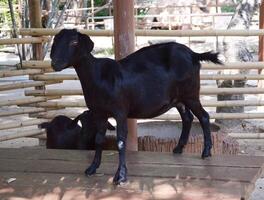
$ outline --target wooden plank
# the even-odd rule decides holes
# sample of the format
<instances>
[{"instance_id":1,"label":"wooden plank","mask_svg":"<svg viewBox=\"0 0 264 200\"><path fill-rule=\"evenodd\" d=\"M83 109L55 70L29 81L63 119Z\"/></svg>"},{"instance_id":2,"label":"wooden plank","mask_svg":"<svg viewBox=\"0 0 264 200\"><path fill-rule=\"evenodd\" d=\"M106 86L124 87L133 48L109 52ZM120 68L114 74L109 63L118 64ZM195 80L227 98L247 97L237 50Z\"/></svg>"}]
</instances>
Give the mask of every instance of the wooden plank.
<instances>
[{"instance_id":1,"label":"wooden plank","mask_svg":"<svg viewBox=\"0 0 264 200\"><path fill-rule=\"evenodd\" d=\"M80 200L93 199L112 199L166 199L189 200L193 199L214 200L218 199L225 200L237 200L246 195L241 189L246 187L246 185L242 183L214 181L206 181L184 180L180 181L176 179L163 179L139 177L130 177L129 183L121 187L114 187L111 182L113 177L107 175L99 176L86 177L82 175L63 174L21 173L0 173L0 193L3 200L18 197L24 200L29 199L39 200L48 199L76 199ZM11 177L15 177L18 179L10 184L6 184L6 180Z\"/></svg>"},{"instance_id":2,"label":"wooden plank","mask_svg":"<svg viewBox=\"0 0 264 200\"><path fill-rule=\"evenodd\" d=\"M200 158L200 154L192 155L194 154L189 154L175 155L171 153L151 152L127 152L127 162L130 163L139 164L143 163L148 164L161 164L165 163L169 165L199 166L221 166L223 167L260 168L264 162L264 157L258 156L253 156L247 157L248 156L219 155L215 155L208 159L204 160ZM34 149L34 153L32 155L32 149L23 149L23 151L20 149L13 149L5 148L0 150L0 159L11 159L22 158L26 160L58 160L74 162L82 162L86 160L92 160L95 151L77 150L70 150L48 149ZM104 151L102 156L103 162L114 163L118 160L118 151Z\"/></svg>"},{"instance_id":3,"label":"wooden plank","mask_svg":"<svg viewBox=\"0 0 264 200\"><path fill-rule=\"evenodd\" d=\"M147 164L143 163L137 164L127 162L128 173L129 177L134 176L150 177L161 178L174 178L183 179L206 180L229 181L251 183L255 182L255 176L259 174L259 168L245 168L237 167L193 166L171 165L158 163L159 164ZM51 173L58 174L62 173L69 174L83 174L85 170L91 162L91 160L84 160L81 162L76 162L56 160L32 160L29 162L22 158L15 159L1 159L0 172L16 172ZM115 174L117 167L118 159L114 159L115 162L110 163L102 161L101 167L96 171L100 173L113 176Z\"/></svg>"},{"instance_id":4,"label":"wooden plank","mask_svg":"<svg viewBox=\"0 0 264 200\"><path fill-rule=\"evenodd\" d=\"M158 157L152 158L152 162L147 162L145 158L156 155L154 154L145 154L145 156L138 157L134 160L135 155L139 155L143 152L127 157L128 163L129 176L140 176L164 178L173 178L178 177L182 179L188 178L197 179L207 179L229 181L252 182L255 180L255 176L259 173L260 167L250 165L254 162L254 157L244 158L248 161L250 160L247 165L240 164L240 160L244 160L242 156L238 161L237 166L232 166L229 160L229 166L224 166L219 163L221 156L213 156L218 158L218 163L214 164L214 159L203 160L198 157L188 157L182 160L183 156L175 156L171 155L167 158L174 158L174 162L162 162L160 158L164 156L160 152ZM0 163L1 161L0 171L5 172L12 171L46 173L68 173L81 174L92 160L92 156L89 156L81 160L75 161L69 160L73 155L66 154L65 150L60 152L60 154L64 154L69 156L68 160L62 160L58 155L52 159L46 159L40 158L27 160L28 156L16 154L18 155L12 159L10 157L4 158L0 158ZM98 171L105 174L112 175L114 174L117 167L118 154L104 154L101 167ZM49 154L55 151L53 150L49 150ZM224 156L221 162L225 162ZM1 155L4 153L1 149ZM195 164L192 164L194 159ZM9 152L13 151L11 148Z\"/></svg>"},{"instance_id":5,"label":"wooden plank","mask_svg":"<svg viewBox=\"0 0 264 200\"><path fill-rule=\"evenodd\" d=\"M168 153L148 152L129 152L127 155L127 162L129 178L129 182L124 186L115 188L112 184L112 177L117 167L118 156L116 152L104 151L102 163L97 175L90 177L85 177L83 173L84 170L92 160L93 155L92 151L53 150L35 149L0 149L0 192L1 200L10 199L11 196L26 199L56 199L56 195L64 199L69 199L78 197L78 199L108 199L118 198L122 199L130 197L134 199L179 199L186 200L195 199L212 200L219 199L234 200L248 197L254 186L254 182L261 171L264 158L253 156L214 156L209 159L203 160L197 155L190 155L174 156ZM14 176L17 180L9 184L5 181Z\"/></svg>"}]
</instances>

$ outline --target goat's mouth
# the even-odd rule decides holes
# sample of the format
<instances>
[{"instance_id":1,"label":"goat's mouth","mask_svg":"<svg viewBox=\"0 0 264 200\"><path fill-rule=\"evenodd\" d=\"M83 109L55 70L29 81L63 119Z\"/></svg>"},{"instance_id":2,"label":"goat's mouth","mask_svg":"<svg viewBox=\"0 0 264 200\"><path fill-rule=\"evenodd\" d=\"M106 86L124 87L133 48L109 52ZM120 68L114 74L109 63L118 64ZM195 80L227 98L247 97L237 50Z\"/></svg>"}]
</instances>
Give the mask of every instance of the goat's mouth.
<instances>
[{"instance_id":1,"label":"goat's mouth","mask_svg":"<svg viewBox=\"0 0 264 200\"><path fill-rule=\"evenodd\" d=\"M52 67L54 71L60 71L66 68L67 68L67 64L65 63L61 63L53 62L52 60L51 64L51 68Z\"/></svg>"}]
</instances>

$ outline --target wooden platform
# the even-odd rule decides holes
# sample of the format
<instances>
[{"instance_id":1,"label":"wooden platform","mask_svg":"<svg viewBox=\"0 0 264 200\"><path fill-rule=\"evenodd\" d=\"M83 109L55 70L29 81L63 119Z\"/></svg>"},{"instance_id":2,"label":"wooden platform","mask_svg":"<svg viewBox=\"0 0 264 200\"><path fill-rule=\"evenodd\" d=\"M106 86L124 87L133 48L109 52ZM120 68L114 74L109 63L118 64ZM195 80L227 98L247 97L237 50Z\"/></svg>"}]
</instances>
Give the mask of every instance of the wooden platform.
<instances>
[{"instance_id":1,"label":"wooden platform","mask_svg":"<svg viewBox=\"0 0 264 200\"><path fill-rule=\"evenodd\" d=\"M102 164L96 175L91 177L85 177L83 172L91 161L94 152L85 151L51 150L37 149L0 149L0 200L23 200L27 199L42 200L57 200L61 199L65 200L102 199L124 199L128 200L137 199L166 199L189 200L230 200L247 199L254 187L255 180L261 172L264 161L264 157L244 156L214 156L207 160L202 160L199 155L184 155L176 156L170 153L145 152L127 153L127 164L129 176L129 182L122 186L116 187L112 185L112 177L117 169L118 157L117 152L105 151L103 154ZM16 180L8 184L7 181L11 178L16 178Z\"/></svg>"}]
</instances>

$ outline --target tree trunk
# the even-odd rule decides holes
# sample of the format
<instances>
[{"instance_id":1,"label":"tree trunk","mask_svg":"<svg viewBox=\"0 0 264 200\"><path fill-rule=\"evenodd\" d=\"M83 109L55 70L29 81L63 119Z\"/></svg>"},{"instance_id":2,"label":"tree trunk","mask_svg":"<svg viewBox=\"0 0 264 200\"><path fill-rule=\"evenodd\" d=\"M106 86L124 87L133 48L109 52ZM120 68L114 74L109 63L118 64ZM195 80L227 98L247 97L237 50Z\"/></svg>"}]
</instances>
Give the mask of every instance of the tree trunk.
<instances>
[{"instance_id":1,"label":"tree trunk","mask_svg":"<svg viewBox=\"0 0 264 200\"><path fill-rule=\"evenodd\" d=\"M249 51L247 42L245 37L233 38L229 37L225 37L223 41L223 49L225 58L225 62L233 62L237 61L242 62L248 62L253 61L253 57ZM229 24L227 29L249 29L250 22L254 14L258 7L258 0L244 0L240 3L239 3L233 16ZM229 88L236 87L245 87L246 81L244 80L226 80L222 81L216 81L219 88L225 87ZM223 112L227 113L238 112L244 112L244 107L240 106L236 107L217 107L217 112ZM244 100L244 95L218 95L217 98L219 101L230 100ZM225 70L218 72L221 74L235 74L239 73L242 74L246 74L250 71L246 70ZM230 125L230 120L217 120L218 123L223 123L226 125ZM233 121L234 124L234 120Z\"/></svg>"}]
</instances>

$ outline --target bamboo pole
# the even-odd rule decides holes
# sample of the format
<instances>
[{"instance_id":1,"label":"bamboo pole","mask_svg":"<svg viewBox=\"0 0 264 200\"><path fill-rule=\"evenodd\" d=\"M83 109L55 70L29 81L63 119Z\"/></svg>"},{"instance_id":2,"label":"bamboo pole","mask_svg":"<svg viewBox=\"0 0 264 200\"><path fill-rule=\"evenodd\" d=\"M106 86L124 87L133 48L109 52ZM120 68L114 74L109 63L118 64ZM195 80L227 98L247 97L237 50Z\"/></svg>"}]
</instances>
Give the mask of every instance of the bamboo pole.
<instances>
[{"instance_id":1,"label":"bamboo pole","mask_svg":"<svg viewBox=\"0 0 264 200\"><path fill-rule=\"evenodd\" d=\"M4 39L0 39L0 45L4 45L17 44L35 44L39 43L48 42L49 40L49 38L45 37L29 37L27 38L16 38Z\"/></svg>"},{"instance_id":2,"label":"bamboo pole","mask_svg":"<svg viewBox=\"0 0 264 200\"><path fill-rule=\"evenodd\" d=\"M246 100L242 100L224 101L219 101L209 100L211 101L205 100L207 101L201 101L202 105L205 107L224 107L243 106L264 106L264 101L258 100L250 100L252 101ZM63 100L65 101L52 101L36 103L35 106L40 107L53 108L72 107L78 107L85 108L87 107L85 102L84 100L74 101L67 101Z\"/></svg>"},{"instance_id":3,"label":"bamboo pole","mask_svg":"<svg viewBox=\"0 0 264 200\"><path fill-rule=\"evenodd\" d=\"M24 82L13 83L0 85L0 91L10 90L24 88L39 86L41 86L45 85L45 82L43 81L22 81Z\"/></svg>"},{"instance_id":4,"label":"bamboo pole","mask_svg":"<svg viewBox=\"0 0 264 200\"><path fill-rule=\"evenodd\" d=\"M61 80L59 81L68 80L79 80L78 76L75 74L46 74L44 75L37 75L33 76L34 81L35 80L42 81L48 81Z\"/></svg>"},{"instance_id":5,"label":"bamboo pole","mask_svg":"<svg viewBox=\"0 0 264 200\"><path fill-rule=\"evenodd\" d=\"M202 95L207 95L226 94L257 94L264 93L264 88L221 88L208 87L204 88L201 88L200 93ZM55 96L78 95L83 95L83 93L81 89L75 89L71 90L63 89L50 89L46 90L25 90L25 95L28 96Z\"/></svg>"},{"instance_id":6,"label":"bamboo pole","mask_svg":"<svg viewBox=\"0 0 264 200\"><path fill-rule=\"evenodd\" d=\"M210 117L210 119L263 119L264 117L264 113L209 113ZM51 119L59 115L65 115L71 118L74 118L80 114L81 114L81 112L73 111L65 109L61 110L42 112L38 113L38 117L40 117L46 119ZM151 119L155 120L181 120L181 118L179 114L164 114L157 117Z\"/></svg>"},{"instance_id":7,"label":"bamboo pole","mask_svg":"<svg viewBox=\"0 0 264 200\"><path fill-rule=\"evenodd\" d=\"M201 88L200 93L202 95L208 95L225 94L259 94L264 93L264 88L232 88L219 88L207 87L205 88Z\"/></svg>"},{"instance_id":8,"label":"bamboo pole","mask_svg":"<svg viewBox=\"0 0 264 200\"><path fill-rule=\"evenodd\" d=\"M264 69L264 62L230 62L228 63L224 63L224 65L218 65L211 63L202 63L202 70L216 70L233 69Z\"/></svg>"},{"instance_id":9,"label":"bamboo pole","mask_svg":"<svg viewBox=\"0 0 264 200\"><path fill-rule=\"evenodd\" d=\"M9 71L11 70L6 70L0 71L0 78L15 76L28 75L32 75L40 73L42 71L39 69L27 69L25 70L15 70Z\"/></svg>"},{"instance_id":10,"label":"bamboo pole","mask_svg":"<svg viewBox=\"0 0 264 200\"><path fill-rule=\"evenodd\" d=\"M44 60L46 61L33 60L29 60L31 61L22 61L22 68L26 68L35 69L51 68L51 64L50 60L48 61Z\"/></svg>"},{"instance_id":11,"label":"bamboo pole","mask_svg":"<svg viewBox=\"0 0 264 200\"><path fill-rule=\"evenodd\" d=\"M215 75L211 74L207 75L208 74L201 74L200 77L201 80L264 80L264 75L258 75L256 74L257 75L245 74L213 74Z\"/></svg>"},{"instance_id":12,"label":"bamboo pole","mask_svg":"<svg viewBox=\"0 0 264 200\"><path fill-rule=\"evenodd\" d=\"M250 30L224 30L218 29L220 30L135 30L135 35L138 36L164 37L202 37L215 36L213 37L220 36L230 36L234 37L249 36L263 36L264 34L264 30L262 29ZM40 35L44 36L57 34L61 29L33 28L29 28L31 29L19 29L19 34L24 35L36 36ZM113 31L111 30L93 30L79 29L80 33L86 34L90 36L113 36Z\"/></svg>"},{"instance_id":13,"label":"bamboo pole","mask_svg":"<svg viewBox=\"0 0 264 200\"><path fill-rule=\"evenodd\" d=\"M24 82L13 83L0 85L0 91L11 90L16 89L27 88L31 87L42 86L54 84L61 83L61 81L22 81Z\"/></svg>"},{"instance_id":14,"label":"bamboo pole","mask_svg":"<svg viewBox=\"0 0 264 200\"><path fill-rule=\"evenodd\" d=\"M44 108L19 108L17 109L11 109L7 111L1 111L0 113L0 117L10 116L24 114L34 113L46 111L45 110Z\"/></svg>"},{"instance_id":15,"label":"bamboo pole","mask_svg":"<svg viewBox=\"0 0 264 200\"><path fill-rule=\"evenodd\" d=\"M44 122L46 122L49 120L45 119L29 119L31 120L17 121L18 120L14 121L0 124L0 130L3 130L17 128L23 128L29 126L38 125Z\"/></svg>"},{"instance_id":16,"label":"bamboo pole","mask_svg":"<svg viewBox=\"0 0 264 200\"><path fill-rule=\"evenodd\" d=\"M208 74L210 75L205 74L201 74L200 77L201 80L264 80L264 75L252 75L234 74ZM75 74L46 74L44 75L35 75L33 76L34 80L42 81L55 80L79 80L77 75Z\"/></svg>"},{"instance_id":17,"label":"bamboo pole","mask_svg":"<svg viewBox=\"0 0 264 200\"><path fill-rule=\"evenodd\" d=\"M0 106L5 106L18 105L22 105L34 103L44 102L48 99L45 97L20 97L16 99L1 100L0 102Z\"/></svg>"},{"instance_id":18,"label":"bamboo pole","mask_svg":"<svg viewBox=\"0 0 264 200\"><path fill-rule=\"evenodd\" d=\"M201 102L204 107L226 107L243 106L264 106L264 101L260 100L241 100L225 101L217 101L209 100L211 101L205 100Z\"/></svg>"},{"instance_id":19,"label":"bamboo pole","mask_svg":"<svg viewBox=\"0 0 264 200\"><path fill-rule=\"evenodd\" d=\"M57 96L74 95L83 95L83 93L81 89L72 90L56 89L48 89L46 90L25 90L25 95L28 96Z\"/></svg>"},{"instance_id":20,"label":"bamboo pole","mask_svg":"<svg viewBox=\"0 0 264 200\"><path fill-rule=\"evenodd\" d=\"M74 101L76 102L70 101L51 101L40 103L35 104L39 107L48 107L46 108L53 107L81 107L85 108L87 107L85 101L83 100L79 101Z\"/></svg>"},{"instance_id":21,"label":"bamboo pole","mask_svg":"<svg viewBox=\"0 0 264 200\"><path fill-rule=\"evenodd\" d=\"M210 119L263 119L264 117L264 113L209 113L210 117ZM166 114L159 116L152 119L163 120L181 120L181 117L177 114Z\"/></svg>"},{"instance_id":22,"label":"bamboo pole","mask_svg":"<svg viewBox=\"0 0 264 200\"><path fill-rule=\"evenodd\" d=\"M218 65L210 63L202 63L202 70L215 70L234 69L264 69L264 62L232 62L230 63L224 63L224 65ZM40 61L33 60L29 61L23 61L23 68L38 69L51 69L51 65L50 61Z\"/></svg>"},{"instance_id":23,"label":"bamboo pole","mask_svg":"<svg viewBox=\"0 0 264 200\"><path fill-rule=\"evenodd\" d=\"M0 135L0 142L3 141L5 141L18 138L24 137L35 136L40 135L46 133L46 131L44 130L38 129L34 129L36 130L22 130L24 131L18 130L17 132L12 134Z\"/></svg>"}]
</instances>

